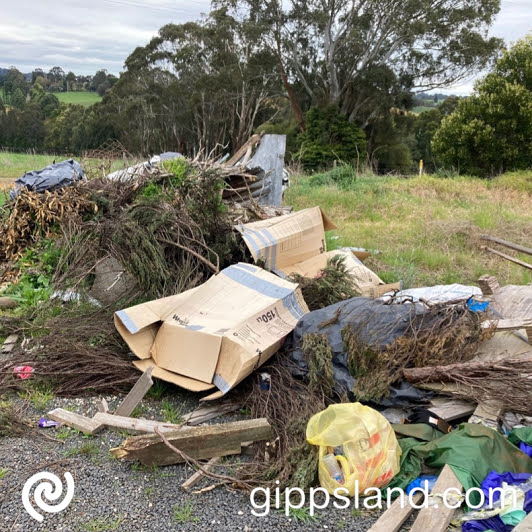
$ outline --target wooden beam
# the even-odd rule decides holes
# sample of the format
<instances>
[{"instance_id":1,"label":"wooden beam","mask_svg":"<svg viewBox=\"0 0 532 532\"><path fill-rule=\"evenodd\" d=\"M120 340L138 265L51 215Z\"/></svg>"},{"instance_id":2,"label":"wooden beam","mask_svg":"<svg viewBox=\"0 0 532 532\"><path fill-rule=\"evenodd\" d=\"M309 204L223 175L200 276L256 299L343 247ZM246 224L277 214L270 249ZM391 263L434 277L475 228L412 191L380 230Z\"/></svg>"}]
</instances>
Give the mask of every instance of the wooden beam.
<instances>
[{"instance_id":1,"label":"wooden beam","mask_svg":"<svg viewBox=\"0 0 532 532\"><path fill-rule=\"evenodd\" d=\"M526 262L520 260L501 252L489 247L484 247L481 249L484 249L507 260L524 267L528 269L532 270L532 265Z\"/></svg>"},{"instance_id":2,"label":"wooden beam","mask_svg":"<svg viewBox=\"0 0 532 532\"><path fill-rule=\"evenodd\" d=\"M415 510L409 503L407 497L403 508L401 505L401 497L398 497L390 507L382 514L378 520L367 532L398 532L406 521ZM418 506L423 497L423 493L416 493L413 497L413 503Z\"/></svg>"},{"instance_id":3,"label":"wooden beam","mask_svg":"<svg viewBox=\"0 0 532 532\"><path fill-rule=\"evenodd\" d=\"M425 508L421 509L413 525L409 532L445 532L456 510L452 508L448 508L439 497L434 497L435 494L440 495L450 488L454 488L460 492L464 489L449 465L445 465L440 474L429 497L429 506Z\"/></svg>"},{"instance_id":4,"label":"wooden beam","mask_svg":"<svg viewBox=\"0 0 532 532\"><path fill-rule=\"evenodd\" d=\"M92 435L97 433L103 429L104 425L99 423L93 419L59 408L48 412L47 416L51 419L80 431L86 434Z\"/></svg>"},{"instance_id":5,"label":"wooden beam","mask_svg":"<svg viewBox=\"0 0 532 532\"><path fill-rule=\"evenodd\" d=\"M157 421L120 416L102 412L98 412L92 419L99 424L108 428L115 428L134 433L154 433L156 427L163 432L172 432L181 428L181 425L170 424L161 421Z\"/></svg>"},{"instance_id":6,"label":"wooden beam","mask_svg":"<svg viewBox=\"0 0 532 532\"><path fill-rule=\"evenodd\" d=\"M152 386L153 382L151 375L153 370L153 366L150 366L141 376L130 391L124 400L119 406L115 412L116 415L125 417L130 416Z\"/></svg>"},{"instance_id":7,"label":"wooden beam","mask_svg":"<svg viewBox=\"0 0 532 532\"><path fill-rule=\"evenodd\" d=\"M494 242L514 250L525 254L532 255L532 248L530 248L510 242L510 241L487 235L481 235L481 239Z\"/></svg>"},{"instance_id":8,"label":"wooden beam","mask_svg":"<svg viewBox=\"0 0 532 532\"><path fill-rule=\"evenodd\" d=\"M16 344L18 339L18 335L14 334L12 334L7 337L3 344L1 349L0 350L0 354L1 354L5 355L10 353L14 348Z\"/></svg>"},{"instance_id":9,"label":"wooden beam","mask_svg":"<svg viewBox=\"0 0 532 532\"><path fill-rule=\"evenodd\" d=\"M187 491L196 485L202 478L205 474L200 470L198 470L181 485L181 488L186 491ZM208 461L208 463L203 466L205 469L209 470L220 461L221 457L214 457Z\"/></svg>"},{"instance_id":10,"label":"wooden beam","mask_svg":"<svg viewBox=\"0 0 532 532\"><path fill-rule=\"evenodd\" d=\"M261 134L255 134L247 140L225 164L228 166L235 166L242 157L244 157L249 147L253 147L255 145L259 142L261 138Z\"/></svg>"},{"instance_id":11,"label":"wooden beam","mask_svg":"<svg viewBox=\"0 0 532 532\"><path fill-rule=\"evenodd\" d=\"M273 436L271 427L265 418L257 419L219 424L191 427L164 434L170 443L187 455L197 460L232 454L239 454L242 442L268 440ZM164 444L159 436L150 434L128 438L120 447L110 450L114 457L129 460L137 460L146 465L166 465L182 463L183 459Z\"/></svg>"}]
</instances>

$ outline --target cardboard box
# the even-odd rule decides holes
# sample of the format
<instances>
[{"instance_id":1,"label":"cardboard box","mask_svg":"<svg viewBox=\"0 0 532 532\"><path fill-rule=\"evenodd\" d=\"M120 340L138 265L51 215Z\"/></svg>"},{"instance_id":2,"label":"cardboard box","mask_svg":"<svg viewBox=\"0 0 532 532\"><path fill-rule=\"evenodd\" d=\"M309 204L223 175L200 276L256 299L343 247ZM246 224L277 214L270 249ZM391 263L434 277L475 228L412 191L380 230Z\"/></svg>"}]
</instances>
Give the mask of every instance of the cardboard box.
<instances>
[{"instance_id":1,"label":"cardboard box","mask_svg":"<svg viewBox=\"0 0 532 532\"><path fill-rule=\"evenodd\" d=\"M317 206L283 216L240 225L235 227L241 234L255 261L263 261L266 268L285 278L292 273L297 273L306 277L316 277L327 264L327 260L337 255L343 256L347 267L353 277L356 287L361 295L369 297L378 297L387 291L400 288L400 284L385 285L383 281L357 258L356 253L346 249L326 251L325 231L337 228ZM362 253L361 258L367 257L368 253Z\"/></svg>"},{"instance_id":2,"label":"cardboard box","mask_svg":"<svg viewBox=\"0 0 532 532\"><path fill-rule=\"evenodd\" d=\"M115 326L136 356L141 360L134 364L142 371L154 365L153 375L192 391L203 391L217 387L220 391L208 397L212 400L226 393L274 354L300 319L308 310L297 284L282 279L256 266L240 263L224 270L199 287L178 295L138 305L115 313Z\"/></svg>"}]
</instances>

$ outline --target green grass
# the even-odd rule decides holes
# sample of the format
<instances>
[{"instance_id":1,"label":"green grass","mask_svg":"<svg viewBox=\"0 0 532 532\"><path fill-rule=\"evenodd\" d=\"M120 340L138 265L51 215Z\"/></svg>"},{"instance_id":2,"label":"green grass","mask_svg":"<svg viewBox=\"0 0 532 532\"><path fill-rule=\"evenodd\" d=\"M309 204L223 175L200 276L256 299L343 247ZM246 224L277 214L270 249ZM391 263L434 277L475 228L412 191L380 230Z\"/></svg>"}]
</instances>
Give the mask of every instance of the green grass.
<instances>
[{"instance_id":1,"label":"green grass","mask_svg":"<svg viewBox=\"0 0 532 532\"><path fill-rule=\"evenodd\" d=\"M102 97L95 92L81 91L79 92L68 92L52 93L57 97L59 101L64 103L71 104L86 106L90 106L101 101Z\"/></svg>"},{"instance_id":2,"label":"green grass","mask_svg":"<svg viewBox=\"0 0 532 532\"><path fill-rule=\"evenodd\" d=\"M43 155L28 153L22 153L0 152L0 186L4 180L7 182L14 180L22 176L25 172L33 169L38 170L52 163L54 159L58 161L65 159L54 155Z\"/></svg>"},{"instance_id":3,"label":"green grass","mask_svg":"<svg viewBox=\"0 0 532 532\"><path fill-rule=\"evenodd\" d=\"M480 234L487 233L524 245L531 246L532 224L532 172L511 173L492 180L465 177L443 178L425 176L406 179L371 175L359 177L348 187L338 188L334 183L321 180L313 186L311 177L293 178L292 186L286 193L286 203L298 209L318 205L337 225L335 245L360 247L381 250L382 254L371 256L365 263L386 282L404 281L405 287L455 283L472 284L485 273L497 276L501 284L526 284L532 282L531 271L481 250ZM529 263L530 257L507 251Z\"/></svg>"},{"instance_id":4,"label":"green grass","mask_svg":"<svg viewBox=\"0 0 532 532\"><path fill-rule=\"evenodd\" d=\"M168 399L163 400L161 405L162 409L162 416L164 421L171 424L178 424L182 423L183 419L183 415L180 409L173 405Z\"/></svg>"},{"instance_id":5,"label":"green grass","mask_svg":"<svg viewBox=\"0 0 532 532\"><path fill-rule=\"evenodd\" d=\"M0 480L1 480L6 477L8 473L8 469L4 468L0 468Z\"/></svg>"},{"instance_id":6,"label":"green grass","mask_svg":"<svg viewBox=\"0 0 532 532\"><path fill-rule=\"evenodd\" d=\"M412 108L412 112L416 114L418 114L435 109L437 107L420 106L416 106Z\"/></svg>"},{"instance_id":7,"label":"green grass","mask_svg":"<svg viewBox=\"0 0 532 532\"><path fill-rule=\"evenodd\" d=\"M173 511L174 522L178 523L193 522L199 522L199 517L194 515L194 511L195 509L194 505L190 500L182 504L174 506Z\"/></svg>"},{"instance_id":8,"label":"green grass","mask_svg":"<svg viewBox=\"0 0 532 532\"><path fill-rule=\"evenodd\" d=\"M84 442L81 446L72 448L68 450L65 454L66 457L69 458L77 456L84 456L93 457L99 454L100 450L97 444L93 442Z\"/></svg>"},{"instance_id":9,"label":"green grass","mask_svg":"<svg viewBox=\"0 0 532 532\"><path fill-rule=\"evenodd\" d=\"M49 403L55 396L53 390L51 386L40 383L37 385L35 384L25 392L24 398L30 402L38 411L45 411Z\"/></svg>"},{"instance_id":10,"label":"green grass","mask_svg":"<svg viewBox=\"0 0 532 532\"><path fill-rule=\"evenodd\" d=\"M82 530L93 532L102 532L107 531L118 530L120 525L124 518L121 515L114 519L108 518L104 518L92 519L86 523L82 525L81 531Z\"/></svg>"}]
</instances>

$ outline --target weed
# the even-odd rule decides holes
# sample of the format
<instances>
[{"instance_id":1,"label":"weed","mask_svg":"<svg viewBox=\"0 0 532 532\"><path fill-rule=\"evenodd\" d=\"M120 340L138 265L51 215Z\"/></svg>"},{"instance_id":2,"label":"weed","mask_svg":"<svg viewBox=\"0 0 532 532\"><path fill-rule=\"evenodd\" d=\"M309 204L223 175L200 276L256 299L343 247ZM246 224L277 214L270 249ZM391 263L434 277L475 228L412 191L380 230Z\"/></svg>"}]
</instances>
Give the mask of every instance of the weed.
<instances>
[{"instance_id":1,"label":"weed","mask_svg":"<svg viewBox=\"0 0 532 532\"><path fill-rule=\"evenodd\" d=\"M8 473L8 469L4 468L0 468L0 480L1 480L6 477Z\"/></svg>"},{"instance_id":2,"label":"weed","mask_svg":"<svg viewBox=\"0 0 532 532\"><path fill-rule=\"evenodd\" d=\"M162 413L164 421L173 424L180 424L183 419L181 411L168 400L164 400L162 403Z\"/></svg>"},{"instance_id":3,"label":"weed","mask_svg":"<svg viewBox=\"0 0 532 532\"><path fill-rule=\"evenodd\" d=\"M107 531L118 530L120 525L124 518L120 515L116 519L112 520L108 518L101 518L93 519L82 525L82 529L91 532L102 532Z\"/></svg>"},{"instance_id":4,"label":"weed","mask_svg":"<svg viewBox=\"0 0 532 532\"><path fill-rule=\"evenodd\" d=\"M310 524L317 521L319 518L319 516L315 514L311 516L309 508L305 507L299 508L290 508L289 513L289 517L293 519L293 521L297 523Z\"/></svg>"},{"instance_id":5,"label":"weed","mask_svg":"<svg viewBox=\"0 0 532 532\"><path fill-rule=\"evenodd\" d=\"M66 440L73 435L70 428L66 426L62 426L57 429L57 430L55 435L58 440L64 441Z\"/></svg>"},{"instance_id":6,"label":"weed","mask_svg":"<svg viewBox=\"0 0 532 532\"><path fill-rule=\"evenodd\" d=\"M145 489L145 494L147 497L151 497L152 496L154 492L154 488L152 487L148 487L146 488Z\"/></svg>"},{"instance_id":7,"label":"weed","mask_svg":"<svg viewBox=\"0 0 532 532\"><path fill-rule=\"evenodd\" d=\"M50 385L42 383L32 383L32 387L26 390L25 397L37 410L42 411L46 410L49 403L54 397L54 393L52 388Z\"/></svg>"},{"instance_id":8,"label":"weed","mask_svg":"<svg viewBox=\"0 0 532 532\"><path fill-rule=\"evenodd\" d=\"M163 381L159 380L155 380L153 386L147 391L146 397L152 398L158 400L159 400L167 393L169 388L167 384Z\"/></svg>"},{"instance_id":9,"label":"weed","mask_svg":"<svg viewBox=\"0 0 532 532\"><path fill-rule=\"evenodd\" d=\"M83 456L87 456L92 457L99 454L99 449L95 442L87 442L81 445L81 446L69 449L66 453L66 457Z\"/></svg>"},{"instance_id":10,"label":"weed","mask_svg":"<svg viewBox=\"0 0 532 532\"><path fill-rule=\"evenodd\" d=\"M180 505L174 506L173 511L173 515L175 523L194 522L198 522L200 518L194 515L194 506L191 501L187 501Z\"/></svg>"},{"instance_id":11,"label":"weed","mask_svg":"<svg viewBox=\"0 0 532 532\"><path fill-rule=\"evenodd\" d=\"M362 511L358 508L353 508L352 513L352 517L355 518L359 518L363 516Z\"/></svg>"}]
</instances>

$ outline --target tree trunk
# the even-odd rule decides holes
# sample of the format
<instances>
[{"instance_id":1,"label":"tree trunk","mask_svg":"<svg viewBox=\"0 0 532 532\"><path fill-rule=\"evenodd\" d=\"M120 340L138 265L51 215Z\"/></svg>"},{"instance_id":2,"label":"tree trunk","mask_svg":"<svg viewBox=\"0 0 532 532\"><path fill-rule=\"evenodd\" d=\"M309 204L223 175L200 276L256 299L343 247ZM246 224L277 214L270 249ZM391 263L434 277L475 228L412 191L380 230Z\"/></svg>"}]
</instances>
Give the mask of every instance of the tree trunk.
<instances>
[{"instance_id":1,"label":"tree trunk","mask_svg":"<svg viewBox=\"0 0 532 532\"><path fill-rule=\"evenodd\" d=\"M303 113L297 101L296 96L291 87L286 74L281 58L279 58L279 69L283 84L287 93L290 103L292 109L301 132L304 132L306 129Z\"/></svg>"}]
</instances>

